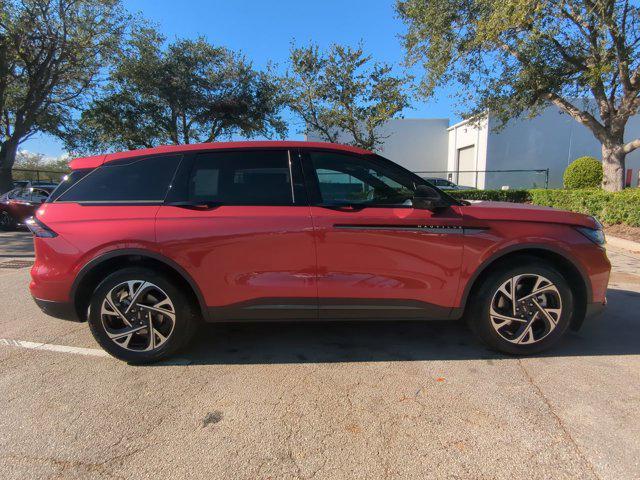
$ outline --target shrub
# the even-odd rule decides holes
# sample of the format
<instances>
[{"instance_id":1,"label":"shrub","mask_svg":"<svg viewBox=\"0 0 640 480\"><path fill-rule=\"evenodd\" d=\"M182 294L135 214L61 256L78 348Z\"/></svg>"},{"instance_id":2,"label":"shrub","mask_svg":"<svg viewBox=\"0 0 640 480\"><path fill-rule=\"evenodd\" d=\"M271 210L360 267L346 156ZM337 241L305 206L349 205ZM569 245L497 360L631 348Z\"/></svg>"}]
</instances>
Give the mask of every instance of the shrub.
<instances>
[{"instance_id":1,"label":"shrub","mask_svg":"<svg viewBox=\"0 0 640 480\"><path fill-rule=\"evenodd\" d=\"M626 189L620 192L608 192L598 189L562 190L531 190L531 203L592 215L603 223L611 225L616 224L625 224L631 226L640 226L640 189Z\"/></svg>"},{"instance_id":2,"label":"shrub","mask_svg":"<svg viewBox=\"0 0 640 480\"><path fill-rule=\"evenodd\" d=\"M563 183L565 188L570 189L593 188L599 187L602 182L603 176L603 170L602 163L593 157L585 156L573 161L566 169L563 176Z\"/></svg>"},{"instance_id":3,"label":"shrub","mask_svg":"<svg viewBox=\"0 0 640 480\"><path fill-rule=\"evenodd\" d=\"M449 193L458 198L469 200L493 200L508 201L520 203L529 203L582 213L594 216L603 223L608 225L621 224L640 227L640 189L636 188L624 190L620 192L608 192L596 188L591 189L557 190L534 189L530 190L482 190L454 191Z\"/></svg>"},{"instance_id":4,"label":"shrub","mask_svg":"<svg viewBox=\"0 0 640 480\"><path fill-rule=\"evenodd\" d=\"M455 190L446 192L457 198L468 200L504 201L518 203L522 203L530 201L529 190Z\"/></svg>"}]
</instances>

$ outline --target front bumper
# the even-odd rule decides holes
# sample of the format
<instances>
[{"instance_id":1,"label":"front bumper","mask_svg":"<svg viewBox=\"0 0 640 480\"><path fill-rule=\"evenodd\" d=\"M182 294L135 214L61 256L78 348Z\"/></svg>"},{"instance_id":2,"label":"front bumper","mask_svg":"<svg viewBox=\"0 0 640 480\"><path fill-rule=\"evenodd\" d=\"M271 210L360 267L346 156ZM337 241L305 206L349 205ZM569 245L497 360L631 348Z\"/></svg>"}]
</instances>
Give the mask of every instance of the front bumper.
<instances>
[{"instance_id":1,"label":"front bumper","mask_svg":"<svg viewBox=\"0 0 640 480\"><path fill-rule=\"evenodd\" d=\"M69 302L61 302L38 299L34 297L35 302L44 313L52 317L65 320L77 322L81 322L73 304Z\"/></svg>"},{"instance_id":2,"label":"front bumper","mask_svg":"<svg viewBox=\"0 0 640 480\"><path fill-rule=\"evenodd\" d=\"M585 318L593 318L599 316L605 310L607 302L605 297L605 299L603 302L589 303L586 308Z\"/></svg>"},{"instance_id":3,"label":"front bumper","mask_svg":"<svg viewBox=\"0 0 640 480\"><path fill-rule=\"evenodd\" d=\"M595 302L587 303L585 309L572 319L570 326L572 330L577 331L581 328L585 320L589 318L593 318L599 316L605 309L607 303L606 296L601 302Z\"/></svg>"}]
</instances>

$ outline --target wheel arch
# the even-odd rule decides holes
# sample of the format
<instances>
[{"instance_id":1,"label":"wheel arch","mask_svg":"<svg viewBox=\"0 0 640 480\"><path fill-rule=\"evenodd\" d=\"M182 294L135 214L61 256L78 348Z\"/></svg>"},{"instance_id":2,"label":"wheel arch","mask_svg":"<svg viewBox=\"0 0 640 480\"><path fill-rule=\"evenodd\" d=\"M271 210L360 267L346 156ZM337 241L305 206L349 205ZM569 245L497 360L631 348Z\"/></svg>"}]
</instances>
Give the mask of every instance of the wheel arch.
<instances>
[{"instance_id":1,"label":"wheel arch","mask_svg":"<svg viewBox=\"0 0 640 480\"><path fill-rule=\"evenodd\" d=\"M588 276L581 265L566 252L544 245L523 245L497 252L484 261L467 283L463 292L461 304L466 311L469 301L484 279L494 271L506 265L518 257L535 257L548 263L557 270L566 278L570 288L577 299L571 321L571 328L575 330L580 328L585 318L587 303L591 301L592 295L591 285Z\"/></svg>"},{"instance_id":2,"label":"wheel arch","mask_svg":"<svg viewBox=\"0 0 640 480\"><path fill-rule=\"evenodd\" d=\"M100 282L109 274L123 267L138 266L150 268L165 274L179 285L184 288L187 294L198 307L203 319L207 314L207 310L203 295L195 282L187 272L174 261L162 255L145 250L137 249L120 249L103 254L93 259L83 266L77 275L71 289L71 298L76 312L80 321L87 321L87 312L91 299L91 295Z\"/></svg>"}]
</instances>

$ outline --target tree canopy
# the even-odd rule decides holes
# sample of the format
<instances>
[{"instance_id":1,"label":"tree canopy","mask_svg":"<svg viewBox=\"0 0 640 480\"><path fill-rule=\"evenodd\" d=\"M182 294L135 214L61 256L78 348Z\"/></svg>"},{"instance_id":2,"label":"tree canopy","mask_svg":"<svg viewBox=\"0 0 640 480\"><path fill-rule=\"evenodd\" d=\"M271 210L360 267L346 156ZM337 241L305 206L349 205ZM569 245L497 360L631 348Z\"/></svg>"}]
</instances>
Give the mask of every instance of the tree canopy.
<instances>
[{"instance_id":1,"label":"tree canopy","mask_svg":"<svg viewBox=\"0 0 640 480\"><path fill-rule=\"evenodd\" d=\"M337 142L343 133L350 137L349 143L362 148L373 150L380 147L384 139L378 128L392 118L400 116L409 103L405 78L393 75L392 67L386 64L373 62L371 56L364 53L362 46L356 48L334 45L326 53L321 51L318 46L313 44L305 47L292 47L290 54L290 68L284 83L288 107L305 123L306 132L312 131L326 141Z\"/></svg>"},{"instance_id":2,"label":"tree canopy","mask_svg":"<svg viewBox=\"0 0 640 480\"><path fill-rule=\"evenodd\" d=\"M438 86L453 83L462 89L459 98L469 116L484 114L487 110L504 124L510 119L524 114L534 115L551 103L588 128L602 145L605 176L603 185L611 191L623 188L625 155L640 146L640 139L624 139L624 132L628 119L637 113L640 102L640 12L629 0L398 0L396 9L409 27L404 39L409 63L423 65L425 73L421 82L421 93L426 96L432 95Z\"/></svg>"},{"instance_id":3,"label":"tree canopy","mask_svg":"<svg viewBox=\"0 0 640 480\"><path fill-rule=\"evenodd\" d=\"M51 172L65 172L69 171L69 158L65 155L56 158L46 157L44 154L31 152L23 150L18 150L14 166L16 168L36 171L37 170Z\"/></svg>"},{"instance_id":4,"label":"tree canopy","mask_svg":"<svg viewBox=\"0 0 640 480\"><path fill-rule=\"evenodd\" d=\"M77 130L66 141L72 150L84 152L151 147L161 144L177 144L219 140L237 134L247 137L261 136L268 137L286 135L286 123L280 117L281 101L277 83L268 72L257 72L242 56L222 47L215 47L202 38L191 40L179 39L165 47L165 39L155 30L147 28L133 34L117 63L102 94L83 111Z\"/></svg>"},{"instance_id":5,"label":"tree canopy","mask_svg":"<svg viewBox=\"0 0 640 480\"><path fill-rule=\"evenodd\" d=\"M3 0L0 5L0 192L11 187L11 171L19 144L37 132L45 132L61 137L73 122L73 114L84 102L87 94L99 83L101 70L110 63L118 49L128 18L118 0Z\"/></svg>"}]
</instances>

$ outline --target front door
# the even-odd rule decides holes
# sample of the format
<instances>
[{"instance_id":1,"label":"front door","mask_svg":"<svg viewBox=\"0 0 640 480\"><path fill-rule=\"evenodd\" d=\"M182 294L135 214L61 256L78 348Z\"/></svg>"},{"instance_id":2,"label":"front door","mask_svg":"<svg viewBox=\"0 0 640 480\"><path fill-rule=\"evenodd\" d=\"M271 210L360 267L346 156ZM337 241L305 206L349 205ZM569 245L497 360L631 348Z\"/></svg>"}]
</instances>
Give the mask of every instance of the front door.
<instances>
[{"instance_id":1,"label":"front door","mask_svg":"<svg viewBox=\"0 0 640 480\"><path fill-rule=\"evenodd\" d=\"M460 273L463 245L462 217L457 205L433 211L413 208L412 199L415 188L422 180L389 161L373 156L359 156L327 151L311 151L304 154L305 174L310 190L318 260L318 286L320 318L446 318L454 304Z\"/></svg>"},{"instance_id":2,"label":"front door","mask_svg":"<svg viewBox=\"0 0 640 480\"><path fill-rule=\"evenodd\" d=\"M175 181L179 192L181 183L186 185L184 193L172 193L157 215L157 236L165 255L175 260L190 273L200 288L212 320L274 318L317 318L316 261L311 215L298 164L286 150L246 150L242 151L221 151L199 154L187 160Z\"/></svg>"}]
</instances>

